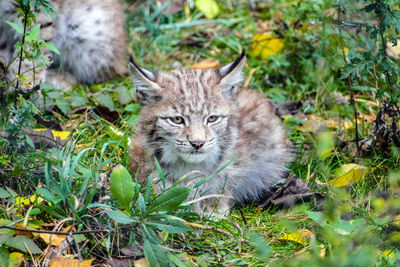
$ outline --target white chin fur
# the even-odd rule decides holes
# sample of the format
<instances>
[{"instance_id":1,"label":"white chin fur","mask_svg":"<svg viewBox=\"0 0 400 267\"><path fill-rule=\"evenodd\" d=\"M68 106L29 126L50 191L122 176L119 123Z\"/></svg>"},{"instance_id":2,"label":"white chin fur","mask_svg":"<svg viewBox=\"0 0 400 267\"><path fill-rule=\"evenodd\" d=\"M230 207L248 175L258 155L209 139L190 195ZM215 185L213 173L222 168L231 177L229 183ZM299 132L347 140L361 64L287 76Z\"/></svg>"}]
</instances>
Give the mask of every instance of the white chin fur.
<instances>
[{"instance_id":1,"label":"white chin fur","mask_svg":"<svg viewBox=\"0 0 400 267\"><path fill-rule=\"evenodd\" d=\"M204 161L207 157L207 154L205 153L195 153L197 154L188 153L182 154L184 153L180 154L181 159L188 163L200 163Z\"/></svg>"}]
</instances>

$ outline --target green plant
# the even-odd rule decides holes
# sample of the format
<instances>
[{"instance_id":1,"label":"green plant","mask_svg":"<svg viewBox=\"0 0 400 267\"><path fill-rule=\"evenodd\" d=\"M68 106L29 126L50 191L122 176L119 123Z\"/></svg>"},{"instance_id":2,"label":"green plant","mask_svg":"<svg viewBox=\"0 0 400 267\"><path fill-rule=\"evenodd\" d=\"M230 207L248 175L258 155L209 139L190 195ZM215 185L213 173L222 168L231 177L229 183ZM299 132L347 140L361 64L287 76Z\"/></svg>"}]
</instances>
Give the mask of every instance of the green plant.
<instances>
[{"instance_id":1,"label":"green plant","mask_svg":"<svg viewBox=\"0 0 400 267\"><path fill-rule=\"evenodd\" d=\"M115 167L111 175L110 186L110 190L112 195L117 201L119 205L125 211L111 210L106 210L105 213L112 219L121 224L133 224L143 237L143 250L146 258L151 266L165 266L169 263L173 263L179 266L182 264L178 258L160 246L163 242L155 231L165 231L166 233L177 234L186 232L190 229L184 223L180 216L175 215L175 211L181 209L187 209L188 207L182 205L190 192L190 188L173 186L169 188L159 195L155 197L151 192L152 184L150 178L145 193L141 193L139 184L133 182L131 175L122 165ZM159 168L160 178L165 176Z\"/></svg>"},{"instance_id":2,"label":"green plant","mask_svg":"<svg viewBox=\"0 0 400 267\"><path fill-rule=\"evenodd\" d=\"M89 168L84 166L81 162L83 155L89 151L94 150L94 148L87 148L82 150L75 156L73 152L77 143L74 143L60 150L55 149L50 151L50 155L55 156L56 161L50 161L45 164L45 187L36 189L39 195L50 204L48 205L40 205L39 207L53 217L59 219L67 217L75 218L75 221L81 226L83 218L87 213L87 206L92 203L93 198L98 191L96 186L98 182L100 171L114 159L103 160L108 144L104 144L100 152L100 161L92 164ZM79 134L84 134L84 131Z\"/></svg>"}]
</instances>

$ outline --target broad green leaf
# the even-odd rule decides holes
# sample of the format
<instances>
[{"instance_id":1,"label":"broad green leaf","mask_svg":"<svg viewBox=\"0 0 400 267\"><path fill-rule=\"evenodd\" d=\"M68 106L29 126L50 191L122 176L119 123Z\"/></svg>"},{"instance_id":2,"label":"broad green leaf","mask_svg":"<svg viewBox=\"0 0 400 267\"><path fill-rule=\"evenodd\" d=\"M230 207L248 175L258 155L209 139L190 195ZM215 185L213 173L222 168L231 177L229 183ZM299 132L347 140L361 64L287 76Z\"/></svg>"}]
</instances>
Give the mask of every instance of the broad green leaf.
<instances>
[{"instance_id":1,"label":"broad green leaf","mask_svg":"<svg viewBox=\"0 0 400 267\"><path fill-rule=\"evenodd\" d=\"M340 219L337 223L333 224L332 223L332 228L339 234L344 235L348 235L352 233L357 227L357 225L353 225L351 221L341 220Z\"/></svg>"},{"instance_id":2,"label":"broad green leaf","mask_svg":"<svg viewBox=\"0 0 400 267\"><path fill-rule=\"evenodd\" d=\"M0 188L0 198L7 198L11 197L11 194L9 192L2 188Z\"/></svg>"},{"instance_id":3,"label":"broad green leaf","mask_svg":"<svg viewBox=\"0 0 400 267\"><path fill-rule=\"evenodd\" d=\"M186 199L190 192L190 188L180 187L172 187L157 197L152 206L147 212L148 215L151 212L164 211L168 211L173 210L179 207L180 204Z\"/></svg>"},{"instance_id":4,"label":"broad green leaf","mask_svg":"<svg viewBox=\"0 0 400 267\"><path fill-rule=\"evenodd\" d=\"M167 221L152 222L148 222L147 225L152 226L158 229L159 230L165 231L169 233L174 233L178 234L179 233L183 233L191 229L181 222L176 220L165 220Z\"/></svg>"},{"instance_id":5,"label":"broad green leaf","mask_svg":"<svg viewBox=\"0 0 400 267\"><path fill-rule=\"evenodd\" d=\"M144 198L142 194L140 193L139 192L139 196L136 202L137 207L140 212L143 218L144 214L145 216L146 211L146 207Z\"/></svg>"},{"instance_id":6,"label":"broad green leaf","mask_svg":"<svg viewBox=\"0 0 400 267\"><path fill-rule=\"evenodd\" d=\"M14 29L21 35L25 34L24 33L24 29L23 31L22 25L8 21L4 21L8 24Z\"/></svg>"},{"instance_id":7,"label":"broad green leaf","mask_svg":"<svg viewBox=\"0 0 400 267\"><path fill-rule=\"evenodd\" d=\"M80 107L84 106L88 104L88 99L85 97L83 97L79 95L74 94L74 95L71 96L71 105L74 107Z\"/></svg>"},{"instance_id":8,"label":"broad green leaf","mask_svg":"<svg viewBox=\"0 0 400 267\"><path fill-rule=\"evenodd\" d=\"M165 256L158 244L153 243L146 239L144 241L144 246L143 251L144 249L144 254L148 262L151 267L165 266Z\"/></svg>"},{"instance_id":9,"label":"broad green leaf","mask_svg":"<svg viewBox=\"0 0 400 267\"><path fill-rule=\"evenodd\" d=\"M28 42L36 41L38 39L40 31L40 27L41 25L39 24L37 25L36 25L28 31L26 35L25 40Z\"/></svg>"},{"instance_id":10,"label":"broad green leaf","mask_svg":"<svg viewBox=\"0 0 400 267\"><path fill-rule=\"evenodd\" d=\"M23 252L27 253L29 248L30 253L34 254L38 254L42 253L42 250L30 239L25 236L19 235L12 238L6 242L6 245L17 249Z\"/></svg>"},{"instance_id":11,"label":"broad green leaf","mask_svg":"<svg viewBox=\"0 0 400 267\"><path fill-rule=\"evenodd\" d=\"M250 233L250 239L255 249L255 254L258 258L262 259L266 259L270 256L271 250L267 244L263 239L260 234L254 233Z\"/></svg>"},{"instance_id":12,"label":"broad green leaf","mask_svg":"<svg viewBox=\"0 0 400 267\"><path fill-rule=\"evenodd\" d=\"M12 238L15 235L8 233L0 233L0 246L2 245Z\"/></svg>"},{"instance_id":13,"label":"broad green leaf","mask_svg":"<svg viewBox=\"0 0 400 267\"><path fill-rule=\"evenodd\" d=\"M337 187L341 187L349 185L351 183L355 183L365 178L366 174L370 171L370 168L360 165L352 163L348 164L345 164L335 170L335 178L329 181L329 185Z\"/></svg>"},{"instance_id":14,"label":"broad green leaf","mask_svg":"<svg viewBox=\"0 0 400 267\"><path fill-rule=\"evenodd\" d=\"M117 165L113 170L111 175L110 184L110 191L113 197L117 199L119 205L125 209L130 209L130 204L135 194L135 184L134 184L131 176L126 168L121 165Z\"/></svg>"},{"instance_id":15,"label":"broad green leaf","mask_svg":"<svg viewBox=\"0 0 400 267\"><path fill-rule=\"evenodd\" d=\"M0 266L9 266L9 253L7 249L3 247L0 247Z\"/></svg>"},{"instance_id":16,"label":"broad green leaf","mask_svg":"<svg viewBox=\"0 0 400 267\"><path fill-rule=\"evenodd\" d=\"M45 188L37 188L37 191L43 199L54 204L58 204L62 199L61 197L58 197L53 193L47 189Z\"/></svg>"},{"instance_id":17,"label":"broad green leaf","mask_svg":"<svg viewBox=\"0 0 400 267\"><path fill-rule=\"evenodd\" d=\"M189 267L200 266L196 264L196 265L189 261L194 257L189 256L187 253L182 253L177 255L167 252L167 255L168 261L174 264L179 267ZM184 262L182 262L182 259L184 259Z\"/></svg>"},{"instance_id":18,"label":"broad green leaf","mask_svg":"<svg viewBox=\"0 0 400 267\"><path fill-rule=\"evenodd\" d=\"M319 158L324 159L331 155L334 148L333 133L331 132L325 132L318 134L317 139L318 140L317 145L317 154Z\"/></svg>"},{"instance_id":19,"label":"broad green leaf","mask_svg":"<svg viewBox=\"0 0 400 267\"><path fill-rule=\"evenodd\" d=\"M56 104L65 115L68 115L71 110L72 110L71 103L66 99L59 98L57 99L56 100Z\"/></svg>"},{"instance_id":20,"label":"broad green leaf","mask_svg":"<svg viewBox=\"0 0 400 267\"><path fill-rule=\"evenodd\" d=\"M118 93L118 95L119 101L121 105L125 105L133 101L133 90L125 86L120 86L115 89Z\"/></svg>"},{"instance_id":21,"label":"broad green leaf","mask_svg":"<svg viewBox=\"0 0 400 267\"><path fill-rule=\"evenodd\" d=\"M130 217L124 213L119 211L105 210L107 211L104 211L109 217L118 223L125 224L134 223L132 222L137 222L136 220Z\"/></svg>"},{"instance_id":22,"label":"broad green leaf","mask_svg":"<svg viewBox=\"0 0 400 267\"><path fill-rule=\"evenodd\" d=\"M60 53L56 46L51 42L47 42L49 43L45 43L43 46L53 52L59 55Z\"/></svg>"},{"instance_id":23,"label":"broad green leaf","mask_svg":"<svg viewBox=\"0 0 400 267\"><path fill-rule=\"evenodd\" d=\"M218 5L216 1L214 0L195 0L195 4L196 8L200 10L204 14L206 18L211 19L215 18L219 13L220 10Z\"/></svg>"},{"instance_id":24,"label":"broad green leaf","mask_svg":"<svg viewBox=\"0 0 400 267\"><path fill-rule=\"evenodd\" d=\"M94 96L94 98L98 101L100 105L102 105L106 107L111 111L115 110L114 103L112 99L108 94L104 93L103 94L99 94Z\"/></svg>"},{"instance_id":25,"label":"broad green leaf","mask_svg":"<svg viewBox=\"0 0 400 267\"><path fill-rule=\"evenodd\" d=\"M305 213L313 220L318 223L322 226L324 226L320 224L323 223L324 215L320 212L306 211Z\"/></svg>"},{"instance_id":26,"label":"broad green leaf","mask_svg":"<svg viewBox=\"0 0 400 267\"><path fill-rule=\"evenodd\" d=\"M140 105L136 103L132 104L130 104L125 107L124 110L124 111L131 112L135 114L139 114L140 110Z\"/></svg>"}]
</instances>

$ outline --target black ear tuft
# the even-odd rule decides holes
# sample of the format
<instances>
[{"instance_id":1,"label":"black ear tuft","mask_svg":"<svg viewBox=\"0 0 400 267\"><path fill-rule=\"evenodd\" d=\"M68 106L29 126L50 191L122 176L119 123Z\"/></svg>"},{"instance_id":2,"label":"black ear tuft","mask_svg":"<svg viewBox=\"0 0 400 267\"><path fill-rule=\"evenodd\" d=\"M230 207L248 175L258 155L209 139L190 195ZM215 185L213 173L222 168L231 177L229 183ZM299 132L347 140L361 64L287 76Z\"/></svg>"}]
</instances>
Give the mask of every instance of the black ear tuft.
<instances>
[{"instance_id":1,"label":"black ear tuft","mask_svg":"<svg viewBox=\"0 0 400 267\"><path fill-rule=\"evenodd\" d=\"M151 81L155 82L156 78L156 73L152 72L151 72L140 67L137 64L134 60L132 55L130 55L130 63L134 65L135 69L140 72L143 76Z\"/></svg>"},{"instance_id":2,"label":"black ear tuft","mask_svg":"<svg viewBox=\"0 0 400 267\"><path fill-rule=\"evenodd\" d=\"M129 69L132 78L136 88L137 94L141 104L144 105L155 103L161 99L161 89L157 82L157 74L155 73L140 67L137 65L132 56L130 58Z\"/></svg>"}]
</instances>

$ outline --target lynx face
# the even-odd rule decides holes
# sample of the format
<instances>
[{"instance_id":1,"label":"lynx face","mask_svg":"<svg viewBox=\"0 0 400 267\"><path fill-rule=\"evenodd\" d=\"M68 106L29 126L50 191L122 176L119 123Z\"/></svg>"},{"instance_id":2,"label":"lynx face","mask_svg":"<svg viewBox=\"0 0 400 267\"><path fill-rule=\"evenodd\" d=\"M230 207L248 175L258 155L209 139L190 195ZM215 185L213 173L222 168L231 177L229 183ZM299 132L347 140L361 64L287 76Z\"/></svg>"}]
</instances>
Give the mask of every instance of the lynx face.
<instances>
[{"instance_id":1,"label":"lynx face","mask_svg":"<svg viewBox=\"0 0 400 267\"><path fill-rule=\"evenodd\" d=\"M232 136L233 132L232 127L236 124L235 107L236 85L241 79L241 68L244 63L244 55L236 61L222 68L215 70L179 70L168 72L154 73L138 67L134 62L130 65L130 69L142 107L140 123L148 138L147 143L147 149L154 149L158 159L167 164L198 164L208 166L217 163L222 153L234 143Z\"/></svg>"},{"instance_id":2,"label":"lynx face","mask_svg":"<svg viewBox=\"0 0 400 267\"><path fill-rule=\"evenodd\" d=\"M195 113L190 113L190 106L174 105L170 107L166 115L161 117L157 116L156 123L159 134L164 137L169 145L164 148L164 154L175 154L173 158L179 157L182 160L188 163L200 163L204 161L216 161L221 150L220 145L221 138L227 133L229 124L227 112L220 108L213 108L214 100L203 104L203 109Z\"/></svg>"}]
</instances>

